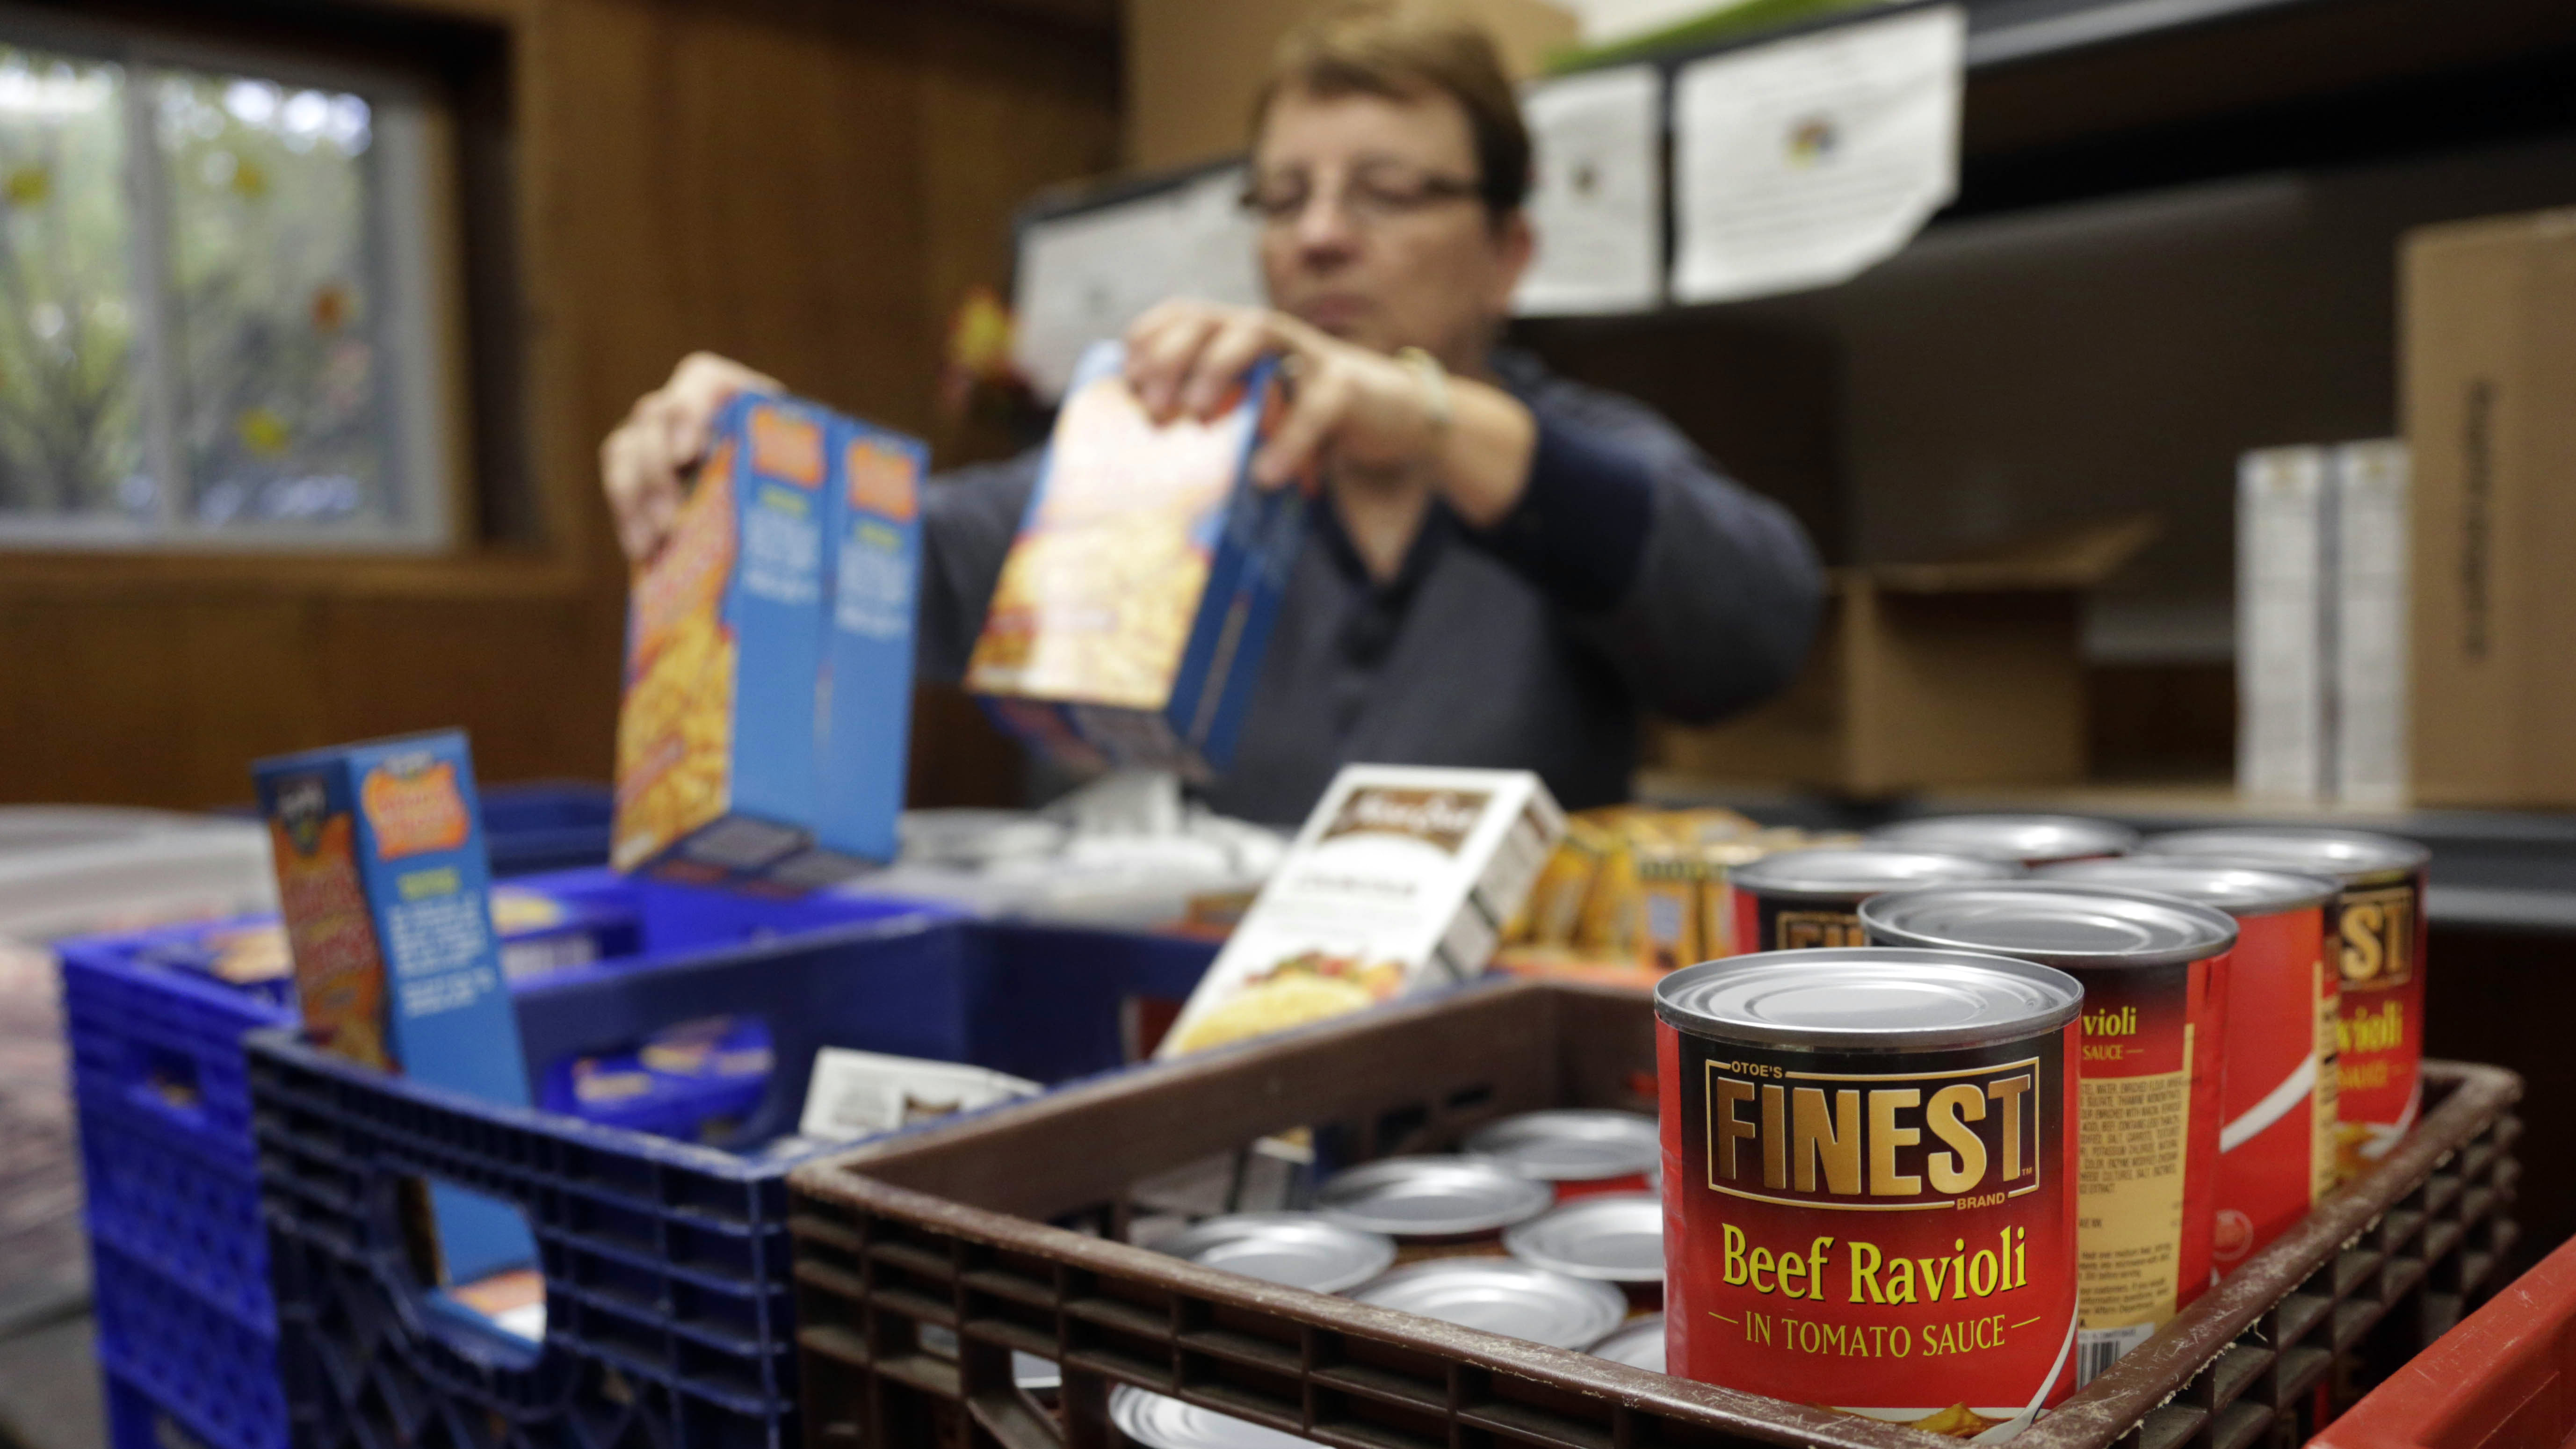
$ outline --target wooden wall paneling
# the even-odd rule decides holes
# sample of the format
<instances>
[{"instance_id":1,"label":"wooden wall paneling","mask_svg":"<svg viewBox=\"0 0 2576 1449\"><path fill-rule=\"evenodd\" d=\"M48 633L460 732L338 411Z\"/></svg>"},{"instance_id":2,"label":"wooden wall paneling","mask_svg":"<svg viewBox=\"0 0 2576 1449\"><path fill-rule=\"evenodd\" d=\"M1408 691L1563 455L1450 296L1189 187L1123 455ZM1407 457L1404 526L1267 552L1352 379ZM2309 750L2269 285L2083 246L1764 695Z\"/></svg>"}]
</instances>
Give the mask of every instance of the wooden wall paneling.
<instances>
[{"instance_id":1,"label":"wooden wall paneling","mask_svg":"<svg viewBox=\"0 0 2576 1449\"><path fill-rule=\"evenodd\" d=\"M0 690L0 727L10 744L0 751L0 798L27 800L67 799L124 802L152 799L177 783L177 762L170 746L187 708L180 642L153 609L14 600L0 605L0 657L8 660L7 687Z\"/></svg>"},{"instance_id":2,"label":"wooden wall paneling","mask_svg":"<svg viewBox=\"0 0 2576 1449\"><path fill-rule=\"evenodd\" d=\"M172 681L183 702L175 737L162 742L184 771L176 784L180 800L203 807L252 799L251 761L268 755L330 742L332 682L327 666L316 669L328 603L295 597L230 598L210 606L163 608L175 617L182 667Z\"/></svg>"},{"instance_id":3,"label":"wooden wall paneling","mask_svg":"<svg viewBox=\"0 0 2576 1449\"><path fill-rule=\"evenodd\" d=\"M93 598L0 602L0 656L11 660L11 684L0 707L0 799L202 806L247 798L251 758L303 742L324 716L322 683L310 666L316 606L293 598L229 597L176 606L169 597Z\"/></svg>"},{"instance_id":4,"label":"wooden wall paneling","mask_svg":"<svg viewBox=\"0 0 2576 1449\"><path fill-rule=\"evenodd\" d=\"M353 13L466 15L507 29L506 105L525 363L526 436L544 525L539 539L430 559L0 556L0 650L12 688L0 692L0 800L91 800L198 806L244 799L251 759L280 749L449 723L472 730L486 778L608 774L626 581L597 488L598 440L692 346L732 352L824 400L910 430L930 431L942 328L967 284L1007 281L1009 214L1030 189L1107 169L1117 128L1117 41L1084 7L927 7L876 0L827 5L745 0L334 0L269 19ZM929 798L1017 789L1017 759L954 693L927 699L916 774Z\"/></svg>"},{"instance_id":5,"label":"wooden wall paneling","mask_svg":"<svg viewBox=\"0 0 2576 1449\"><path fill-rule=\"evenodd\" d=\"M920 89L924 239L924 355L943 359L948 328L969 289L982 285L1007 298L1015 257L1008 219L1033 191L1054 182L1111 171L1118 159L1117 114L1100 99L1117 93L1119 56L1112 32L1064 29L1042 44L1010 43L1011 26L967 8L942 8L925 15ZM908 800L916 806L1020 804L1027 788L1022 752L962 691L948 684L916 685ZM959 418L933 406L926 420L937 466L949 467L1009 454L1025 442L989 409Z\"/></svg>"},{"instance_id":6,"label":"wooden wall paneling","mask_svg":"<svg viewBox=\"0 0 2576 1449\"><path fill-rule=\"evenodd\" d=\"M565 761L588 766L569 773L605 779L615 721L615 671L602 656L602 643L588 611L574 604L532 608L511 601L348 600L324 609L317 644L331 696L320 714L321 743L458 725L472 735L478 774L499 780L563 773Z\"/></svg>"},{"instance_id":7,"label":"wooden wall paneling","mask_svg":"<svg viewBox=\"0 0 2576 1449\"><path fill-rule=\"evenodd\" d=\"M892 16L833 37L747 23L710 6L667 28L660 57L667 67L661 125L674 142L663 158L674 182L666 219L679 250L684 292L674 299L704 345L746 357L825 401L917 428L922 387L921 198L910 26Z\"/></svg>"},{"instance_id":8,"label":"wooden wall paneling","mask_svg":"<svg viewBox=\"0 0 2576 1449\"><path fill-rule=\"evenodd\" d=\"M925 345L934 357L944 356L946 332L962 299L978 285L1007 298L1015 260L1010 218L1033 192L1066 179L1108 173L1117 163L1116 113L1098 101L1117 92L1119 55L1111 34L1066 32L1040 44L1009 44L1002 27L991 17L953 8L925 16L921 89L924 246ZM944 467L1005 452L1019 441L997 431L962 429L953 418L933 417L929 435Z\"/></svg>"}]
</instances>

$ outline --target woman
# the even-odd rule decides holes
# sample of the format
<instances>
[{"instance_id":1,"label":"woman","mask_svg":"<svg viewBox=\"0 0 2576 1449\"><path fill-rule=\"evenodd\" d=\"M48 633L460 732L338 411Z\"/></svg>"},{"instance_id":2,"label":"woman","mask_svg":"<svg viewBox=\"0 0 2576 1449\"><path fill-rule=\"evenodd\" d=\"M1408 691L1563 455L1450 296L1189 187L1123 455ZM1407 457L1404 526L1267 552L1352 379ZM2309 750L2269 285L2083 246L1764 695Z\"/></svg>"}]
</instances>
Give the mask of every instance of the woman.
<instances>
[{"instance_id":1,"label":"woman","mask_svg":"<svg viewBox=\"0 0 2576 1449\"><path fill-rule=\"evenodd\" d=\"M1281 824L1301 819L1340 764L1356 761L1533 768L1570 809L1626 799L1644 711L1705 723L1776 692L1803 660L1821 603L1821 575L1811 546L1788 513L1718 474L1674 428L1637 402L1570 383L1495 345L1534 242L1524 213L1531 143L1490 40L1470 26L1367 6L1336 13L1287 37L1255 110L1250 187L1270 308L1237 308L1177 298L1153 308L1127 330L1127 381L1157 417L1213 416L1230 384L1263 355L1280 356L1293 381L1293 407L1255 462L1256 481L1276 487L1315 462L1326 483L1285 597L1231 772L1206 793L1218 811ZM1038 453L952 474L927 489L919 667L927 679L959 678L1040 465ZM604 482L629 556L648 559L669 527L712 416L734 392L782 385L734 361L695 354L602 445Z\"/></svg>"}]
</instances>

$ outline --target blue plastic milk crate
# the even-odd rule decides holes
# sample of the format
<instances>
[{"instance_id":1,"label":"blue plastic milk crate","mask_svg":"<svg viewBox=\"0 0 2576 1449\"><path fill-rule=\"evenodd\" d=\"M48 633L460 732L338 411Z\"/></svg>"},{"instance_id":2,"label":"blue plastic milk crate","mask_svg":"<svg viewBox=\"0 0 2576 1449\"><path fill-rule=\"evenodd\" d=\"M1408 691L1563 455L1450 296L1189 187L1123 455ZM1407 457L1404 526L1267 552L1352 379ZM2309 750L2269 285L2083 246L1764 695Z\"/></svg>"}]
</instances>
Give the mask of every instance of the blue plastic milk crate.
<instances>
[{"instance_id":1,"label":"blue plastic milk crate","mask_svg":"<svg viewBox=\"0 0 2576 1449\"><path fill-rule=\"evenodd\" d=\"M1089 930L964 922L892 921L844 928L795 943L617 973L580 971L525 987L517 998L525 1052L533 1061L595 1051L664 1023L718 1013L760 1017L771 1029L777 1069L735 1152L479 1101L325 1057L284 1029L250 1037L251 1078L287 1397L297 1449L372 1449L392 1443L456 1449L787 1449L796 1443L788 1168L828 1148L765 1152L756 1145L796 1124L816 1049L830 1045L971 1063L1052 1084L1120 1066L1128 1001L1184 999L1214 954L1208 943ZM543 1344L515 1340L459 1314L427 1287L402 1225L408 1182L435 1180L517 1205L538 1239L546 1312Z\"/></svg>"},{"instance_id":2,"label":"blue plastic milk crate","mask_svg":"<svg viewBox=\"0 0 2576 1449\"><path fill-rule=\"evenodd\" d=\"M243 1033L294 1021L289 982L234 985L190 965L207 927L189 926L65 942L59 949L84 1171L103 1364L123 1377L121 1402L144 1402L212 1449L284 1449L288 1433L273 1362L276 1327L260 1204ZM539 876L520 882L577 908L616 906L632 924L602 933L603 949L641 953L570 969L591 983L668 960L719 963L754 941L768 960L831 928L899 916L918 922L951 918L943 909L823 895L794 900L760 899L629 880L604 869Z\"/></svg>"},{"instance_id":3,"label":"blue plastic milk crate","mask_svg":"<svg viewBox=\"0 0 2576 1449\"><path fill-rule=\"evenodd\" d=\"M247 1324L272 1332L242 1034L293 1022L292 983L283 979L236 985L194 967L209 932L263 925L270 917L220 925L187 925L63 942L57 947L86 1187L85 1215L91 1235L136 1263L179 1281ZM632 913L636 926L603 931L605 950L635 952L647 924L661 951L703 949L756 935L884 914L886 906L861 903L750 907L729 900L701 909L684 893L644 894L621 876L597 868L520 881L578 910L613 905Z\"/></svg>"},{"instance_id":4,"label":"blue plastic milk crate","mask_svg":"<svg viewBox=\"0 0 2576 1449\"><path fill-rule=\"evenodd\" d=\"M486 843L495 877L508 877L605 865L608 860L614 802L609 787L585 782L552 781L483 785L479 792Z\"/></svg>"}]
</instances>

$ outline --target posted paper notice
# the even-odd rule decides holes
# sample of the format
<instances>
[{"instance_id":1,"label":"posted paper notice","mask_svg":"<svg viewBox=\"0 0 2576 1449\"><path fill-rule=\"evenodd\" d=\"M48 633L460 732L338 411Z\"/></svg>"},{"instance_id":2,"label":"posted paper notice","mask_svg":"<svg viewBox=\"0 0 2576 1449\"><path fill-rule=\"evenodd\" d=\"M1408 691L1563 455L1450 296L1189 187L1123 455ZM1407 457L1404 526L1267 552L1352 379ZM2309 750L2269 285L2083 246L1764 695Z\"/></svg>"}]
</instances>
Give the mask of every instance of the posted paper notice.
<instances>
[{"instance_id":1,"label":"posted paper notice","mask_svg":"<svg viewBox=\"0 0 2576 1449\"><path fill-rule=\"evenodd\" d=\"M1241 168L1227 168L1145 196L1032 224L1021 233L1017 271L1015 360L1037 393L1050 400L1061 396L1084 348L1093 342L1118 337L1136 316L1167 297L1188 297L1211 302L1258 305L1264 300L1256 263L1257 227L1238 202L1246 179Z\"/></svg>"},{"instance_id":2,"label":"posted paper notice","mask_svg":"<svg viewBox=\"0 0 2576 1449\"><path fill-rule=\"evenodd\" d=\"M1965 15L1958 6L1940 6L1713 56L1683 69L1675 84L1676 300L1687 303L1728 301L1828 285L1847 279L1899 250L1955 192Z\"/></svg>"},{"instance_id":3,"label":"posted paper notice","mask_svg":"<svg viewBox=\"0 0 2576 1449\"><path fill-rule=\"evenodd\" d=\"M1523 315L1599 314L1646 310L1660 301L1661 165L1661 76L1653 66L1640 65L1568 77L1532 88L1523 99L1537 154L1528 209L1537 237L1537 256L1515 295L1515 310Z\"/></svg>"}]
</instances>

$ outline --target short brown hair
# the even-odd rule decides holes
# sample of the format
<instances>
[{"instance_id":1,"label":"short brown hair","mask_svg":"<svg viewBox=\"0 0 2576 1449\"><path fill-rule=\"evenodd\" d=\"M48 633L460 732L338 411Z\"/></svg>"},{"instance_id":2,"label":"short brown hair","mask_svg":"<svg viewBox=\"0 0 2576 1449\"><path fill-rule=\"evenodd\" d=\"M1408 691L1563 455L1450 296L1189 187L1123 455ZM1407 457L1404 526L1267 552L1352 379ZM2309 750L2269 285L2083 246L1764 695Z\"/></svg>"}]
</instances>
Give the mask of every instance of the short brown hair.
<instances>
[{"instance_id":1,"label":"short brown hair","mask_svg":"<svg viewBox=\"0 0 2576 1449\"><path fill-rule=\"evenodd\" d=\"M1531 142L1513 87L1490 35L1472 22L1382 0L1364 0L1338 7L1291 30L1281 41L1254 104L1252 127L1257 136L1271 103L1282 91L1294 89L1323 98L1361 93L1404 102L1442 94L1457 100L1467 115L1478 163L1477 194L1496 222L1522 206L1530 186Z\"/></svg>"}]
</instances>

